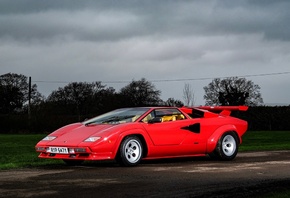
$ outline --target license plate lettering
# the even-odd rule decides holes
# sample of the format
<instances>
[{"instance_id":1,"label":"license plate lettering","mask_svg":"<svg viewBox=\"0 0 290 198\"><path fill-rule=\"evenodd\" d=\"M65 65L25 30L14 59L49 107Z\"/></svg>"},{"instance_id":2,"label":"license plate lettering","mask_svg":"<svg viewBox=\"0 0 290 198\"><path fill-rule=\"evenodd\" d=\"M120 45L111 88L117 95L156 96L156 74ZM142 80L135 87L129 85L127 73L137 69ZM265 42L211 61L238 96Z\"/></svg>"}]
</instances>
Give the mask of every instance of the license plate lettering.
<instances>
[{"instance_id":1,"label":"license plate lettering","mask_svg":"<svg viewBox=\"0 0 290 198\"><path fill-rule=\"evenodd\" d=\"M50 148L46 151L50 153L54 153L67 154L68 153L68 149L65 147L48 147Z\"/></svg>"}]
</instances>

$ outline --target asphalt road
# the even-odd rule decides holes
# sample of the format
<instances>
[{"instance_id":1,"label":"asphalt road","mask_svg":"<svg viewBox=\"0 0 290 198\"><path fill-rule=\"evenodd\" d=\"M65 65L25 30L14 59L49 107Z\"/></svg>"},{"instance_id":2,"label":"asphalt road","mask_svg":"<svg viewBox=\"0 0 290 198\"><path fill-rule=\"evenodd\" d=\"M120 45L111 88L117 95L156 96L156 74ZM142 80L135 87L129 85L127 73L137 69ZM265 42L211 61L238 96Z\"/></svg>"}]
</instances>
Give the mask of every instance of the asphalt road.
<instances>
[{"instance_id":1,"label":"asphalt road","mask_svg":"<svg viewBox=\"0 0 290 198\"><path fill-rule=\"evenodd\" d=\"M88 163L83 166L71 167L64 165L40 167L27 169L0 171L0 197L106 197L208 197L261 197L265 194L289 189L290 185L290 151L273 151L271 152L253 152L239 153L235 160L227 162L215 161L207 157L145 161L136 167L120 167L116 164L111 162L95 163Z\"/></svg>"}]
</instances>

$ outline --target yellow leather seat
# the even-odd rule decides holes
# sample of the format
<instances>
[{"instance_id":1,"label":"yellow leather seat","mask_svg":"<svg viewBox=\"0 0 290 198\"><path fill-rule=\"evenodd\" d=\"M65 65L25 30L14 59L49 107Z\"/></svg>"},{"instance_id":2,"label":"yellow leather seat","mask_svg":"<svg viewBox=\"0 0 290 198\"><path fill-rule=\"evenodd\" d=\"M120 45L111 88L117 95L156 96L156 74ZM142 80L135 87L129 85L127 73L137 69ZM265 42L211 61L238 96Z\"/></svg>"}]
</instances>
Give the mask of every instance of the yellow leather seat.
<instances>
[{"instance_id":1,"label":"yellow leather seat","mask_svg":"<svg viewBox=\"0 0 290 198\"><path fill-rule=\"evenodd\" d=\"M184 115L180 114L176 116L176 120L181 120L185 119Z\"/></svg>"},{"instance_id":2,"label":"yellow leather seat","mask_svg":"<svg viewBox=\"0 0 290 198\"><path fill-rule=\"evenodd\" d=\"M170 116L163 116L162 118L162 122L175 121L176 120L176 116L172 115Z\"/></svg>"},{"instance_id":3,"label":"yellow leather seat","mask_svg":"<svg viewBox=\"0 0 290 198\"><path fill-rule=\"evenodd\" d=\"M151 114L149 114L144 118L143 118L142 122L147 123L149 123L147 122L153 118Z\"/></svg>"}]
</instances>

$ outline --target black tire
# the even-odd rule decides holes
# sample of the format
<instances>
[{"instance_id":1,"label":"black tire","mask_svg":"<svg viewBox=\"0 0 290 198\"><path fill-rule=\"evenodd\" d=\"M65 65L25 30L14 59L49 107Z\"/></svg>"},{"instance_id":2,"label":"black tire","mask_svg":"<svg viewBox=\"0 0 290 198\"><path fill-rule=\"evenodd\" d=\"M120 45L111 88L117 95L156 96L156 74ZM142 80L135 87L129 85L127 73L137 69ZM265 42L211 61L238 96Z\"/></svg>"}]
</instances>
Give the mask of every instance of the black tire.
<instances>
[{"instance_id":1,"label":"black tire","mask_svg":"<svg viewBox=\"0 0 290 198\"><path fill-rule=\"evenodd\" d=\"M118 161L122 166L135 166L139 164L142 158L143 154L143 146L141 140L136 136L127 136L129 137L125 137L121 144L119 148Z\"/></svg>"},{"instance_id":2,"label":"black tire","mask_svg":"<svg viewBox=\"0 0 290 198\"><path fill-rule=\"evenodd\" d=\"M83 160L65 160L64 158L63 162L64 161L66 165L71 166L75 166L80 165L85 161Z\"/></svg>"},{"instance_id":3,"label":"black tire","mask_svg":"<svg viewBox=\"0 0 290 198\"><path fill-rule=\"evenodd\" d=\"M233 132L227 132L222 135L217 144L216 148L213 153L209 154L211 157L220 159L221 160L226 161L233 160L236 156L238 152L238 144L239 144L237 135Z\"/></svg>"}]
</instances>

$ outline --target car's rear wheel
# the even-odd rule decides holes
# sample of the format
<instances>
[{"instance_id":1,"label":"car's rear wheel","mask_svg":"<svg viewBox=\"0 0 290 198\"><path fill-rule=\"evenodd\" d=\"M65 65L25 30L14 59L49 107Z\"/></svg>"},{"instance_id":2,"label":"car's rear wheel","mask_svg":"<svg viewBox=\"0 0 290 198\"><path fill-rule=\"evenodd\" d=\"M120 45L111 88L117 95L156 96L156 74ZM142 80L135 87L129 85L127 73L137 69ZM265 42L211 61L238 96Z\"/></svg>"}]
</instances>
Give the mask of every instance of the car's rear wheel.
<instances>
[{"instance_id":1,"label":"car's rear wheel","mask_svg":"<svg viewBox=\"0 0 290 198\"><path fill-rule=\"evenodd\" d=\"M66 165L71 166L75 166L80 165L85 161L83 160L65 160L64 158L63 162L64 161Z\"/></svg>"},{"instance_id":2,"label":"car's rear wheel","mask_svg":"<svg viewBox=\"0 0 290 198\"><path fill-rule=\"evenodd\" d=\"M126 166L135 166L140 163L143 153L143 146L141 140L136 136L127 136L122 142L120 146L119 151L118 161L121 165Z\"/></svg>"},{"instance_id":3,"label":"car's rear wheel","mask_svg":"<svg viewBox=\"0 0 290 198\"><path fill-rule=\"evenodd\" d=\"M219 158L221 160L231 160L235 158L237 154L238 150L238 139L237 135L233 132L225 132L221 137L218 142L215 150L210 156Z\"/></svg>"}]
</instances>

